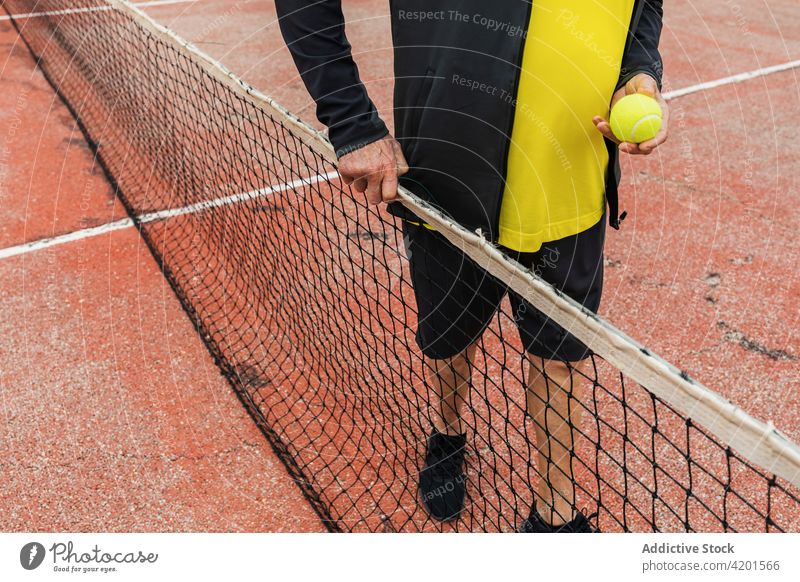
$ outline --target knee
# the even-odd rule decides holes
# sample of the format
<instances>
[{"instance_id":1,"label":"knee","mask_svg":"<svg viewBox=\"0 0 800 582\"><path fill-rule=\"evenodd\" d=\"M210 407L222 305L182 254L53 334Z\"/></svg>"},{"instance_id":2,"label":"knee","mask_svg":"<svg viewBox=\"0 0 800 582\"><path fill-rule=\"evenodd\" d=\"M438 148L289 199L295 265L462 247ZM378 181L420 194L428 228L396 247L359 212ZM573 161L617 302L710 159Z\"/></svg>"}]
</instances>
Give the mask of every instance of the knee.
<instances>
[{"instance_id":1,"label":"knee","mask_svg":"<svg viewBox=\"0 0 800 582\"><path fill-rule=\"evenodd\" d=\"M529 389L549 388L557 386L563 390L571 390L573 372L576 370L576 363L553 359L546 359L539 356L529 355L529 359L532 377L532 381L528 385Z\"/></svg>"},{"instance_id":2,"label":"knee","mask_svg":"<svg viewBox=\"0 0 800 582\"><path fill-rule=\"evenodd\" d=\"M473 362L477 347L477 343L473 343L465 349L453 356L445 358L432 358L428 356L425 358L429 368L438 374L449 372L460 376L468 377L471 371L472 362Z\"/></svg>"}]
</instances>

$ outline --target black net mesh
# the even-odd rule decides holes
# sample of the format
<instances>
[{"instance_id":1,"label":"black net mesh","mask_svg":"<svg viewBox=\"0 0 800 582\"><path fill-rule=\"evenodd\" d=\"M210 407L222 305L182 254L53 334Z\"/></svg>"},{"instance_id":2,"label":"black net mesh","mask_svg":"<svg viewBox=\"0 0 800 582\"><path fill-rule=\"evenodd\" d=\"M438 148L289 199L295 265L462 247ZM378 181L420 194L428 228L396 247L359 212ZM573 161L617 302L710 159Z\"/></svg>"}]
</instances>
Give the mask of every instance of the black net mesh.
<instances>
[{"instance_id":1,"label":"black net mesh","mask_svg":"<svg viewBox=\"0 0 800 582\"><path fill-rule=\"evenodd\" d=\"M49 80L76 117L127 208L215 360L326 526L333 531L514 531L527 516L536 490L547 491L536 449L535 419L526 414L526 385L530 375L507 299L478 343L468 388L463 391L462 420L466 433L466 505L459 519L444 523L432 519L420 504L417 485L436 400L414 337L417 316L399 222L340 183L329 157L315 153L281 116L209 71L209 65L126 7L90 0L79 2L5 0L9 14L46 13L13 21ZM753 464L595 355L573 374L574 391L564 391L570 420L560 439L550 425L559 416L557 405L541 406L553 449L566 450L569 487L555 491L605 531L798 531L800 503L797 489Z\"/></svg>"}]
</instances>

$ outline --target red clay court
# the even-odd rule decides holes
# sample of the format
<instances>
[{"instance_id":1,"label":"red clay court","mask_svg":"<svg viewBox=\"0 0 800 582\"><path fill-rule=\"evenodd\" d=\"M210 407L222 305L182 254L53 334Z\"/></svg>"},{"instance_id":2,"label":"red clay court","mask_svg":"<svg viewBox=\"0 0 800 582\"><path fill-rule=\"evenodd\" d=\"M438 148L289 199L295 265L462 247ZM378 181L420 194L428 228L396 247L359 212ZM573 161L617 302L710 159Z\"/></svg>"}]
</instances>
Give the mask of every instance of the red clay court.
<instances>
[{"instance_id":1,"label":"red clay court","mask_svg":"<svg viewBox=\"0 0 800 582\"><path fill-rule=\"evenodd\" d=\"M0 282L3 306L0 322L0 394L2 398L0 529L5 531L326 531L325 524L232 390L98 162L73 115L48 82L5 11L0 17ZM629 212L620 231L609 234L606 250L606 288L600 315L629 335L758 419L770 422L794 442L800 441L800 249L795 240L800 227L800 148L793 120L800 119L800 21L795 0L745 2L701 0L667 4L661 45L671 117L670 140L649 158L622 157L621 207ZM272 1L164 0L138 3L147 14L316 127L314 109L280 36ZM379 0L344 0L348 34L364 81L384 120L392 119L391 41L387 3ZM336 361L320 364L321 372L336 378ZM19 26L45 15L15 14ZM372 443L372 453L379 453L387 443ZM800 516L794 516L792 531L800 531Z\"/></svg>"}]
</instances>

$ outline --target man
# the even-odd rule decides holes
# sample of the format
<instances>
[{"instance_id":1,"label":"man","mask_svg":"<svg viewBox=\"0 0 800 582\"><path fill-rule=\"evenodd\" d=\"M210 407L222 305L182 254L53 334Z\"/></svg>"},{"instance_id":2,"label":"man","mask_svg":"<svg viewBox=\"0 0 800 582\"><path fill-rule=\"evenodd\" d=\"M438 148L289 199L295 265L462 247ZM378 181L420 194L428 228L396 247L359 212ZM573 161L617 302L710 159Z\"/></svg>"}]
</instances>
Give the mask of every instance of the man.
<instances>
[{"instance_id":1,"label":"man","mask_svg":"<svg viewBox=\"0 0 800 582\"><path fill-rule=\"evenodd\" d=\"M658 46L662 24L662 0L494 1L395 0L390 2L395 70L395 138L390 136L361 83L345 35L340 0L276 0L281 30L338 155L340 175L373 204L388 202L390 211L402 219L419 314L417 341L425 357L429 383L436 395L431 412L433 429L420 475L420 496L429 513L440 521L457 518L463 507L465 491L464 456L466 438L460 416L467 398L475 347L507 289L395 200L399 175L403 184L469 229L476 230L590 310L597 311L601 293L605 214L613 228L619 228L617 189L620 174L618 151L647 155L666 139L668 111L660 92L662 66ZM531 512L520 530L531 532L586 532L594 530L577 507L572 463L575 432L580 426L580 362L590 355L585 346L512 292L510 299L528 360L527 412L535 424L539 479ZM660 100L665 120L659 136L643 144L617 143L606 120L610 105L627 93L643 92Z\"/></svg>"}]
</instances>

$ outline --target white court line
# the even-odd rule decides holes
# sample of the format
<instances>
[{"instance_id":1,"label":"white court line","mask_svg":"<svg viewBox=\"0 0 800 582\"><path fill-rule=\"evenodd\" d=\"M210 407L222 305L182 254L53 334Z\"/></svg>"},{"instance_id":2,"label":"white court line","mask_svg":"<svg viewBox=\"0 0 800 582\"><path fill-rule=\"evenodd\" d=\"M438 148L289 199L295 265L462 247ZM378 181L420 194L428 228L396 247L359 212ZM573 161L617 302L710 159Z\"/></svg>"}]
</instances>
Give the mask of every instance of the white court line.
<instances>
[{"instance_id":1,"label":"white court line","mask_svg":"<svg viewBox=\"0 0 800 582\"><path fill-rule=\"evenodd\" d=\"M40 17L87 13L111 10L111 5L106 6L90 7L41 12L35 12L13 15L4 15L0 16L0 21L4 21L13 19L18 20ZM136 3L132 4L139 8L175 4L195 2L199 0L153 0L149 1Z\"/></svg>"},{"instance_id":2,"label":"white court line","mask_svg":"<svg viewBox=\"0 0 800 582\"><path fill-rule=\"evenodd\" d=\"M663 95L665 99L672 99L704 90L735 83L741 82L755 78L800 67L800 59L781 64L731 76L712 81L702 83L682 89L668 92ZM14 15L15 20L47 16L74 14L109 10L113 7L109 5L98 7L67 9L55 11L26 13ZM193 3L200 0L153 0L132 4L138 8L185 3ZM0 15L0 21L10 20L13 16L7 15Z\"/></svg>"},{"instance_id":3,"label":"white court line","mask_svg":"<svg viewBox=\"0 0 800 582\"><path fill-rule=\"evenodd\" d=\"M78 230L62 235L9 247L0 250L0 259L4 259L63 244L100 235L105 233L132 227L134 224L133 219L128 218L97 226Z\"/></svg>"},{"instance_id":4,"label":"white court line","mask_svg":"<svg viewBox=\"0 0 800 582\"><path fill-rule=\"evenodd\" d=\"M300 186L312 185L324 180L328 180L338 177L338 172L330 172L326 174L320 174L307 178L298 179L291 182L275 185L269 187L210 200L178 208L150 213L139 216L138 221L144 223L160 220L182 215L198 213L208 209L225 206L278 192L294 189Z\"/></svg>"},{"instance_id":5,"label":"white court line","mask_svg":"<svg viewBox=\"0 0 800 582\"><path fill-rule=\"evenodd\" d=\"M232 195L172 209L139 215L136 221L130 218L123 219L102 225L74 231L66 234L0 249L0 260L67 243L98 236L106 233L133 227L138 223L148 223L183 215L194 214L210 209L229 205L266 196L270 194L294 189L301 186L307 186L315 184L321 181L333 179L338 177L338 172L329 172L248 192Z\"/></svg>"},{"instance_id":6,"label":"white court line","mask_svg":"<svg viewBox=\"0 0 800 582\"><path fill-rule=\"evenodd\" d=\"M796 68L800 68L800 60L796 60L785 63L734 75L690 86L685 88L667 92L662 95L667 100L726 85L738 83L775 73L787 71Z\"/></svg>"}]
</instances>

